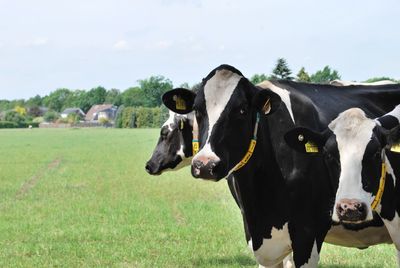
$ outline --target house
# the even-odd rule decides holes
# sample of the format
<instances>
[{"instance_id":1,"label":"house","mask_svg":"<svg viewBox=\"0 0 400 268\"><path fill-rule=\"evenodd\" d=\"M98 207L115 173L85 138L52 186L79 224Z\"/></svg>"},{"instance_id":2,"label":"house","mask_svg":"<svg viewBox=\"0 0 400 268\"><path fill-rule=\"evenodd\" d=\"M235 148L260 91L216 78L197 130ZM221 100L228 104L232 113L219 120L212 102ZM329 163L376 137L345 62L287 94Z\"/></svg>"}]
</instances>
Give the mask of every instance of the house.
<instances>
[{"instance_id":1,"label":"house","mask_svg":"<svg viewBox=\"0 0 400 268\"><path fill-rule=\"evenodd\" d=\"M99 105L93 105L87 113L85 119L85 121L96 122L103 118L108 120L110 121L114 121L117 111L118 107L111 105L113 104L103 104Z\"/></svg>"},{"instance_id":2,"label":"house","mask_svg":"<svg viewBox=\"0 0 400 268\"><path fill-rule=\"evenodd\" d=\"M70 114L74 114L78 115L78 116L83 118L85 117L85 113L79 108L68 108L66 109L60 114L61 118L67 118Z\"/></svg>"}]
</instances>

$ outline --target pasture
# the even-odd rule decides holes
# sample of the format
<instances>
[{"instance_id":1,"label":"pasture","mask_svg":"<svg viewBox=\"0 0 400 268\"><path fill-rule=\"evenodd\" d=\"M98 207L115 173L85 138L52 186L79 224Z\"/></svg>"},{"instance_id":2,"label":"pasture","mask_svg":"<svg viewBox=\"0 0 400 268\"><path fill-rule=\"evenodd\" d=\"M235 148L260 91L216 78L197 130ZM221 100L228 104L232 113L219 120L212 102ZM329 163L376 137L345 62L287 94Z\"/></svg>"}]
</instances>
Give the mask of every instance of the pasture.
<instances>
[{"instance_id":1,"label":"pasture","mask_svg":"<svg viewBox=\"0 0 400 268\"><path fill-rule=\"evenodd\" d=\"M154 177L148 175L144 170L145 161L149 158L158 137L158 129L138 129L134 130L118 129L35 129L31 130L0 130L0 267L188 267L256 267L256 263L245 242L240 212L229 192L225 180L215 183L196 180L191 177L189 169ZM342 248L325 244L319 267L396 267L394 246L382 245L363 250Z\"/></svg>"}]
</instances>

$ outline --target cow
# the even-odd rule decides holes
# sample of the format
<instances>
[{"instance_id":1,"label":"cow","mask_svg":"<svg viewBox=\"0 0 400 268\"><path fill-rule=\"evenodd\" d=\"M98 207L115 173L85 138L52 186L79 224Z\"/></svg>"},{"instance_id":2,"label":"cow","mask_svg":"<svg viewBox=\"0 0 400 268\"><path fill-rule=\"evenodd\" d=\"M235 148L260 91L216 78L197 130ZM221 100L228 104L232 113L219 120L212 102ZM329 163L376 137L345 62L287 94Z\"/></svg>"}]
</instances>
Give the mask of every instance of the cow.
<instances>
[{"instance_id":1,"label":"cow","mask_svg":"<svg viewBox=\"0 0 400 268\"><path fill-rule=\"evenodd\" d=\"M373 213L377 213L382 219L397 250L398 259L400 264L400 157L400 104L390 112L380 117L374 119L368 118L363 110L359 108L351 108L341 113L329 124L327 129L317 132L307 128L298 127L288 132L285 137L289 145L301 152L305 152L304 147L305 142L312 143L324 157L333 180L338 181L338 186L332 211L332 221L340 223L360 224L373 220Z\"/></svg>"},{"instance_id":2,"label":"cow","mask_svg":"<svg viewBox=\"0 0 400 268\"><path fill-rule=\"evenodd\" d=\"M169 116L165 123L161 126L160 136L152 155L145 168L150 175L159 175L166 171L177 170L189 165L194 153L186 148L191 148L193 135L192 136L193 120L194 118L192 112L188 116L182 115L169 111ZM378 227L371 227L370 223L369 225L362 226L370 228L344 229L339 226L335 226L329 231L325 241L332 244L350 247L366 247L366 245L372 245L384 241L390 241L389 235L385 233L382 235ZM230 191L239 208L241 207L239 198L235 186L234 176L230 175L227 181ZM275 267L293 267L291 255L284 259L284 263L279 264ZM251 238L247 228L247 224L243 216L243 222L246 240L248 244ZM187 128L190 128L190 131L182 131ZM182 154L182 151L187 153ZM177 156L180 156L177 161Z\"/></svg>"},{"instance_id":3,"label":"cow","mask_svg":"<svg viewBox=\"0 0 400 268\"><path fill-rule=\"evenodd\" d=\"M195 97L190 96L183 90L172 90L164 101L167 107L177 113L183 113L179 107L182 102L194 110L199 127L199 138L201 149L192 159L192 173L194 177L217 181L233 173L238 185L237 189L242 201L243 209L251 238L250 242L257 260L262 265L269 266L278 263L293 250L295 266L316 267L319 257L319 252L326 233L332 224L329 213L330 201L329 197L334 195L331 183L327 181L329 177L320 159L311 160L290 150L283 139L283 134L296 124L319 128L326 127L335 114L361 102L372 113L381 114L393 107L395 102L400 100L400 94L394 94L399 88L384 86L377 88L358 86L350 90L329 85L314 85L283 81L267 82L266 89L256 87L235 68L228 65L221 65L212 71L203 81L199 91ZM370 101L371 93L376 95L375 101ZM392 94L388 101L384 94Z\"/></svg>"}]
</instances>

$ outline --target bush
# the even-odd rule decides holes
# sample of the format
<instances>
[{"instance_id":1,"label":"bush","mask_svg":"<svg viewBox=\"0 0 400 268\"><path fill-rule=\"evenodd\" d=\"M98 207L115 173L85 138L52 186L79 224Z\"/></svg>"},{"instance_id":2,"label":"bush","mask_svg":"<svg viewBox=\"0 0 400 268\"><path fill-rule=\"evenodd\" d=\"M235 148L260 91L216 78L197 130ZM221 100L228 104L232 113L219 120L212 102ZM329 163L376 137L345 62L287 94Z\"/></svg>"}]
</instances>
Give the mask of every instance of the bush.
<instances>
[{"instance_id":1,"label":"bush","mask_svg":"<svg viewBox=\"0 0 400 268\"><path fill-rule=\"evenodd\" d=\"M44 118L42 117L38 117L34 118L32 122L34 123L38 123L39 124L43 122L44 122Z\"/></svg>"},{"instance_id":2,"label":"bush","mask_svg":"<svg viewBox=\"0 0 400 268\"><path fill-rule=\"evenodd\" d=\"M165 121L168 117L168 110L164 107L157 107L153 108L143 107L125 107L117 118L116 121L116 127L125 128L157 128L161 126Z\"/></svg>"},{"instance_id":3,"label":"bush","mask_svg":"<svg viewBox=\"0 0 400 268\"><path fill-rule=\"evenodd\" d=\"M9 128L29 128L27 127L31 126L35 128L39 127L39 123L35 122L21 122L19 123L7 121L0 121L0 129Z\"/></svg>"},{"instance_id":4,"label":"bush","mask_svg":"<svg viewBox=\"0 0 400 268\"><path fill-rule=\"evenodd\" d=\"M47 111L43 117L46 122L55 122L59 117L58 113L53 111L48 111L48 113Z\"/></svg>"},{"instance_id":5,"label":"bush","mask_svg":"<svg viewBox=\"0 0 400 268\"><path fill-rule=\"evenodd\" d=\"M18 126L18 124L14 122L6 121L0 121L0 128L17 128Z\"/></svg>"},{"instance_id":6,"label":"bush","mask_svg":"<svg viewBox=\"0 0 400 268\"><path fill-rule=\"evenodd\" d=\"M10 122L14 122L18 125L20 123L25 121L25 117L21 115L15 111L8 111L5 115L4 120Z\"/></svg>"}]
</instances>

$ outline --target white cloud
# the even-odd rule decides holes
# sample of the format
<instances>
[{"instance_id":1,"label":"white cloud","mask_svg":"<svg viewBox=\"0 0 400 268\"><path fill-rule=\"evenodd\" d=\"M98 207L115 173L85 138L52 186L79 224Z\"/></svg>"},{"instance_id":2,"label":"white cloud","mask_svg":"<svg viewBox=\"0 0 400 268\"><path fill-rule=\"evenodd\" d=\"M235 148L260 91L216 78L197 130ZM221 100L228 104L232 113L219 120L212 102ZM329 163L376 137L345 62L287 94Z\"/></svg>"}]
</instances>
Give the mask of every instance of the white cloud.
<instances>
[{"instance_id":1,"label":"white cloud","mask_svg":"<svg viewBox=\"0 0 400 268\"><path fill-rule=\"evenodd\" d=\"M47 45L49 41L48 38L44 37L37 37L32 40L28 41L26 45L29 47L36 47L43 46Z\"/></svg>"},{"instance_id":2,"label":"white cloud","mask_svg":"<svg viewBox=\"0 0 400 268\"><path fill-rule=\"evenodd\" d=\"M172 41L166 40L162 40L155 43L154 48L164 50L162 49L167 49L171 47L173 43Z\"/></svg>"},{"instance_id":3,"label":"white cloud","mask_svg":"<svg viewBox=\"0 0 400 268\"><path fill-rule=\"evenodd\" d=\"M120 40L116 42L113 46L114 49L119 50L127 50L129 49L129 45L127 41L125 40Z\"/></svg>"}]
</instances>

